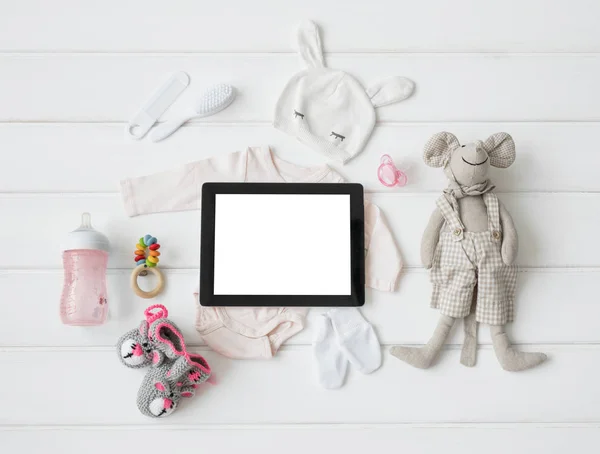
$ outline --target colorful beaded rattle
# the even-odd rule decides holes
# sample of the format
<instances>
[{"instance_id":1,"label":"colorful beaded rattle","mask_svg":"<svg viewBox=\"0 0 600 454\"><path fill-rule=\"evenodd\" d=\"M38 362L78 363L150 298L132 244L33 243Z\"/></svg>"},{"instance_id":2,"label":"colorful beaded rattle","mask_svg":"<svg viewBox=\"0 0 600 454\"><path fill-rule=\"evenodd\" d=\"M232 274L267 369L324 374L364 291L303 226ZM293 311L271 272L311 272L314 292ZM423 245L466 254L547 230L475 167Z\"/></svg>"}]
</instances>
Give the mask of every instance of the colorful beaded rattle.
<instances>
[{"instance_id":1,"label":"colorful beaded rattle","mask_svg":"<svg viewBox=\"0 0 600 454\"><path fill-rule=\"evenodd\" d=\"M160 252L158 251L160 245L155 237L148 234L138 240L140 241L136 244L135 257L136 266L132 272L130 281L132 288L137 295L146 299L152 298L161 293L164 287L164 278L158 267ZM143 291L138 285L137 280L138 276L146 276L149 271L158 278L158 284L154 289L148 292ZM146 257L146 251L148 251L148 255Z\"/></svg>"}]
</instances>

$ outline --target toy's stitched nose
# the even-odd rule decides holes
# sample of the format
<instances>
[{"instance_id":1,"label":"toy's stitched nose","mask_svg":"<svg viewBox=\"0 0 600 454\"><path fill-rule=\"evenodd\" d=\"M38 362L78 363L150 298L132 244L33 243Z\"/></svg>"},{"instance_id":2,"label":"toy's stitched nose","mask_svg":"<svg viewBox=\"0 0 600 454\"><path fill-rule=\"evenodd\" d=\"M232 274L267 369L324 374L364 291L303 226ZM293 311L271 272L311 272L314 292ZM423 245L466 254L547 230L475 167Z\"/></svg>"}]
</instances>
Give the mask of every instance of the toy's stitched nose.
<instances>
[{"instance_id":1,"label":"toy's stitched nose","mask_svg":"<svg viewBox=\"0 0 600 454\"><path fill-rule=\"evenodd\" d=\"M471 163L476 164L483 162L487 159L487 155L486 151L482 148L478 147L474 147L466 150L463 154L464 159Z\"/></svg>"},{"instance_id":2,"label":"toy's stitched nose","mask_svg":"<svg viewBox=\"0 0 600 454\"><path fill-rule=\"evenodd\" d=\"M136 344L135 349L134 347L133 354L136 356L141 356L143 355L143 351L140 345L141 344Z\"/></svg>"},{"instance_id":3,"label":"toy's stitched nose","mask_svg":"<svg viewBox=\"0 0 600 454\"><path fill-rule=\"evenodd\" d=\"M173 403L174 402L170 399L166 398L164 400L164 409L170 409Z\"/></svg>"},{"instance_id":4,"label":"toy's stitched nose","mask_svg":"<svg viewBox=\"0 0 600 454\"><path fill-rule=\"evenodd\" d=\"M476 151L476 157L478 158L478 162L485 160L487 157L487 153L481 148L477 148Z\"/></svg>"}]
</instances>

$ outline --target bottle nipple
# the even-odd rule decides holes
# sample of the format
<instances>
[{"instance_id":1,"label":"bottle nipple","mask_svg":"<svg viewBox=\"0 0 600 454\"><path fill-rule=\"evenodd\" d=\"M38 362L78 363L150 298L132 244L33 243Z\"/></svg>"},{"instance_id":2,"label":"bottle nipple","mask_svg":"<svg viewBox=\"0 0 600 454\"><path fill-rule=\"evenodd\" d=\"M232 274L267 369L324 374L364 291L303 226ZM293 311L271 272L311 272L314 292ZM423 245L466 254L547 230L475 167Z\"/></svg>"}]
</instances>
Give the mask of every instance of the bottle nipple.
<instances>
[{"instance_id":1,"label":"bottle nipple","mask_svg":"<svg viewBox=\"0 0 600 454\"><path fill-rule=\"evenodd\" d=\"M81 222L80 229L92 229L91 220L91 216L89 212L83 212L81 216Z\"/></svg>"}]
</instances>

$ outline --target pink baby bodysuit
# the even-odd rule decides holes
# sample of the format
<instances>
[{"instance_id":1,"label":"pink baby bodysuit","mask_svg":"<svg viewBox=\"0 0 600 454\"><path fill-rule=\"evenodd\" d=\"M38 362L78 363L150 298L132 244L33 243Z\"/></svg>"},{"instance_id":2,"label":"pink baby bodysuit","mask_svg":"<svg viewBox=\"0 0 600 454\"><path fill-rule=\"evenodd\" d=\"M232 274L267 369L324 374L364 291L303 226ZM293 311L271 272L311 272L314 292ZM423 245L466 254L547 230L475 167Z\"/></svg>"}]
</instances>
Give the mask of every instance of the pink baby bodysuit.
<instances>
[{"instance_id":1,"label":"pink baby bodysuit","mask_svg":"<svg viewBox=\"0 0 600 454\"><path fill-rule=\"evenodd\" d=\"M127 214L133 216L153 213L200 209L202 183L207 182L276 182L341 183L345 180L327 165L309 168L301 167L279 159L268 147L257 147L188 164L182 168L153 175L121 181L121 190ZM291 307L202 307L195 296L197 310L196 327L205 343L219 353L232 358L271 358L284 342L304 328L307 308ZM384 291L394 291L401 268L401 260L392 235L382 218L379 208L365 199L365 286Z\"/></svg>"}]
</instances>

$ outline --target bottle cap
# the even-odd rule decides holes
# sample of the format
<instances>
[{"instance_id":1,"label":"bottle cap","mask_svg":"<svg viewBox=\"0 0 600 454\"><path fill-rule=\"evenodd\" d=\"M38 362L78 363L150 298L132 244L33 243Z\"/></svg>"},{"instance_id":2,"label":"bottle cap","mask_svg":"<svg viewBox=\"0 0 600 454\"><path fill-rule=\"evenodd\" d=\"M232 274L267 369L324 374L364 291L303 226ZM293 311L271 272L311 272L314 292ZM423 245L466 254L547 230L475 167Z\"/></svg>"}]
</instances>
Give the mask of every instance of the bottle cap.
<instances>
[{"instance_id":1,"label":"bottle cap","mask_svg":"<svg viewBox=\"0 0 600 454\"><path fill-rule=\"evenodd\" d=\"M90 249L95 250L100 250L109 252L110 246L108 238L103 234L94 229L91 224L91 215L86 212L82 214L82 219L80 227L74 231L70 232L66 240L64 250Z\"/></svg>"}]
</instances>

